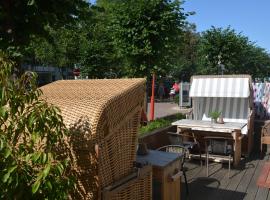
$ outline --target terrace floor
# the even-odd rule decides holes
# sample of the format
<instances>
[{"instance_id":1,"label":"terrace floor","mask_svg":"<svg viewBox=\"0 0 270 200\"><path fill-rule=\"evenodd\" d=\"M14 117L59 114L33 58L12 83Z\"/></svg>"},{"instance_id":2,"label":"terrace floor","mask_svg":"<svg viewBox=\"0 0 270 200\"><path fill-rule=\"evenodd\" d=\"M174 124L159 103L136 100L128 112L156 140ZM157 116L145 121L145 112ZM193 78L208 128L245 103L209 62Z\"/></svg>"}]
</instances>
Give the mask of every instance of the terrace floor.
<instances>
[{"instance_id":1,"label":"terrace floor","mask_svg":"<svg viewBox=\"0 0 270 200\"><path fill-rule=\"evenodd\" d=\"M185 190L185 186L183 178L181 188L182 200L188 199L193 200L220 200L224 199L229 200L263 200L270 199L269 189L264 188L260 188L255 184L261 171L263 164L270 159L269 152L261 159L258 153L253 153L250 158L246 158L241 161L241 165L237 168L232 168L230 174L230 178L228 178L228 164L216 163L212 162L209 167L209 177L206 177L206 169L205 165L200 166L199 162L193 161L187 161L185 165L187 169L187 176L189 188L189 194L187 197Z\"/></svg>"}]
</instances>

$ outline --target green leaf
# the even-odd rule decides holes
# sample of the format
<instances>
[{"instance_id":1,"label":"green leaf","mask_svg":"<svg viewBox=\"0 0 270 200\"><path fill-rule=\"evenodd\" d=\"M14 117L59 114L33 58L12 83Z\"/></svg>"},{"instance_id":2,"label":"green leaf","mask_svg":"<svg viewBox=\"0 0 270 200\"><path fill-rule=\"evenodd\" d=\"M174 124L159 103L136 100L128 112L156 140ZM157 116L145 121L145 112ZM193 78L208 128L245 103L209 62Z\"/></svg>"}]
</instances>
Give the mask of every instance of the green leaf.
<instances>
[{"instance_id":1,"label":"green leaf","mask_svg":"<svg viewBox=\"0 0 270 200\"><path fill-rule=\"evenodd\" d=\"M27 163L30 159L32 155L31 154L27 154L25 158L25 160Z\"/></svg>"},{"instance_id":2,"label":"green leaf","mask_svg":"<svg viewBox=\"0 0 270 200\"><path fill-rule=\"evenodd\" d=\"M31 138L34 143L36 143L37 139L39 138L39 134L37 132L33 132L31 136L33 137Z\"/></svg>"},{"instance_id":3,"label":"green leaf","mask_svg":"<svg viewBox=\"0 0 270 200\"><path fill-rule=\"evenodd\" d=\"M3 183L6 183L9 177L10 177L10 173L9 172L5 174L2 179Z\"/></svg>"},{"instance_id":4,"label":"green leaf","mask_svg":"<svg viewBox=\"0 0 270 200\"><path fill-rule=\"evenodd\" d=\"M0 150L2 150L4 146L4 142L2 138L0 138Z\"/></svg>"},{"instance_id":5,"label":"green leaf","mask_svg":"<svg viewBox=\"0 0 270 200\"><path fill-rule=\"evenodd\" d=\"M42 155L42 163L45 164L47 160L47 155L48 154L44 153Z\"/></svg>"},{"instance_id":6,"label":"green leaf","mask_svg":"<svg viewBox=\"0 0 270 200\"><path fill-rule=\"evenodd\" d=\"M32 6L33 4L34 6L35 0L29 0L27 4L28 5Z\"/></svg>"},{"instance_id":7,"label":"green leaf","mask_svg":"<svg viewBox=\"0 0 270 200\"><path fill-rule=\"evenodd\" d=\"M6 148L4 152L4 157L7 158L10 156L12 151L8 148Z\"/></svg>"},{"instance_id":8,"label":"green leaf","mask_svg":"<svg viewBox=\"0 0 270 200\"><path fill-rule=\"evenodd\" d=\"M32 186L32 192L34 195L37 191L40 185L40 180L37 180Z\"/></svg>"},{"instance_id":9,"label":"green leaf","mask_svg":"<svg viewBox=\"0 0 270 200\"><path fill-rule=\"evenodd\" d=\"M52 185L50 181L48 181L50 180L46 181L46 183L45 183L47 187L51 190L52 190Z\"/></svg>"},{"instance_id":10,"label":"green leaf","mask_svg":"<svg viewBox=\"0 0 270 200\"><path fill-rule=\"evenodd\" d=\"M18 166L12 166L14 167L10 167L8 170L8 173L12 173L17 167Z\"/></svg>"},{"instance_id":11,"label":"green leaf","mask_svg":"<svg viewBox=\"0 0 270 200\"><path fill-rule=\"evenodd\" d=\"M32 157L32 161L36 162L40 157L41 156L41 152L37 152L33 154Z\"/></svg>"},{"instance_id":12,"label":"green leaf","mask_svg":"<svg viewBox=\"0 0 270 200\"><path fill-rule=\"evenodd\" d=\"M43 171L42 174L43 172L43 179L45 179L49 173L50 169L50 165L47 165Z\"/></svg>"},{"instance_id":13,"label":"green leaf","mask_svg":"<svg viewBox=\"0 0 270 200\"><path fill-rule=\"evenodd\" d=\"M29 119L29 125L30 127L34 124L35 120L36 120L34 115L32 113Z\"/></svg>"},{"instance_id":14,"label":"green leaf","mask_svg":"<svg viewBox=\"0 0 270 200\"><path fill-rule=\"evenodd\" d=\"M64 168L62 164L60 162L57 166L58 173L61 174L63 173Z\"/></svg>"},{"instance_id":15,"label":"green leaf","mask_svg":"<svg viewBox=\"0 0 270 200\"><path fill-rule=\"evenodd\" d=\"M2 106L1 108L0 106L0 117L4 119L6 121L8 117L8 113L6 108Z\"/></svg>"}]
</instances>

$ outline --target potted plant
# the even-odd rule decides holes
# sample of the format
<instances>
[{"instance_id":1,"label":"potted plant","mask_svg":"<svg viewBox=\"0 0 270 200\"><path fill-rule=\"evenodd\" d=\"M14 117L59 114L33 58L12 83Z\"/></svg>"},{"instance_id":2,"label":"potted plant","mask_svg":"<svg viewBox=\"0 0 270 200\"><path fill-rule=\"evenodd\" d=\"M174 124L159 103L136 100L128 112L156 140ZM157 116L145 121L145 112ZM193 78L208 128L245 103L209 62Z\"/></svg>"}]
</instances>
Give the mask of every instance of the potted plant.
<instances>
[{"instance_id":1,"label":"potted plant","mask_svg":"<svg viewBox=\"0 0 270 200\"><path fill-rule=\"evenodd\" d=\"M217 123L217 120L221 114L222 113L218 111L214 111L209 114L211 118L214 122L215 123Z\"/></svg>"}]
</instances>

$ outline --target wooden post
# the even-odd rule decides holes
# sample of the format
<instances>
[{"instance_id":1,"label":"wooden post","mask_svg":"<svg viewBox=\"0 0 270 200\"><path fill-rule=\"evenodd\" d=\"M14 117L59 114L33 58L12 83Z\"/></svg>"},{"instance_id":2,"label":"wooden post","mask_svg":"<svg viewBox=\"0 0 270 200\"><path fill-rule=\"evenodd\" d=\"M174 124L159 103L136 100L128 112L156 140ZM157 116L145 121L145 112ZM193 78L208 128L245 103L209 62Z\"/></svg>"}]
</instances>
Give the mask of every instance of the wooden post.
<instances>
[{"instance_id":1,"label":"wooden post","mask_svg":"<svg viewBox=\"0 0 270 200\"><path fill-rule=\"evenodd\" d=\"M155 91L155 75L153 72L152 79L152 91L150 105L150 121L153 121L154 119L154 105Z\"/></svg>"},{"instance_id":2,"label":"wooden post","mask_svg":"<svg viewBox=\"0 0 270 200\"><path fill-rule=\"evenodd\" d=\"M241 160L241 141L242 143L241 136L241 132L237 131L234 131L233 134L232 133L235 142L234 143L234 167L237 167L239 164Z\"/></svg>"}]
</instances>

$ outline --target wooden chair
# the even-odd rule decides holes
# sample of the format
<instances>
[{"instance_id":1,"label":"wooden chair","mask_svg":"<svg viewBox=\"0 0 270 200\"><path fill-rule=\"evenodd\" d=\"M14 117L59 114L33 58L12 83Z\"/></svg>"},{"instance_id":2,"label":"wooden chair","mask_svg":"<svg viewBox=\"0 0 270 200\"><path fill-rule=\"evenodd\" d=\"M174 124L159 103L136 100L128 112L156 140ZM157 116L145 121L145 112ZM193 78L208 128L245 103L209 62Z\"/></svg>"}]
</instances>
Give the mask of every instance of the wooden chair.
<instances>
[{"instance_id":1,"label":"wooden chair","mask_svg":"<svg viewBox=\"0 0 270 200\"><path fill-rule=\"evenodd\" d=\"M209 174L209 157L210 155L215 156L220 160L218 161L223 161L228 160L229 166L229 171L228 175L230 174L231 164L231 158L232 160L234 156L232 155L234 154L233 149L233 144L234 140L232 138L224 137L204 137L205 143L206 162L206 166L207 178Z\"/></svg>"},{"instance_id":2,"label":"wooden chair","mask_svg":"<svg viewBox=\"0 0 270 200\"><path fill-rule=\"evenodd\" d=\"M188 155L190 155L190 151L195 148L197 147L197 148L199 152L200 162L200 163L202 167L202 162L201 149L200 144L197 140L194 134L195 133L189 133L187 132L181 133L167 132L167 133L169 137L170 144L175 145L181 145L185 147L188 151ZM191 140L186 140L189 139Z\"/></svg>"},{"instance_id":3,"label":"wooden chair","mask_svg":"<svg viewBox=\"0 0 270 200\"><path fill-rule=\"evenodd\" d=\"M184 167L187 150L186 147L185 147L181 145L167 145L165 146L160 147L157 149L155 150L162 151L163 151L175 153L179 153L179 156L181 156L181 164L180 169L182 172L184 177L186 188L186 194L189 194L189 192L187 180L186 173Z\"/></svg>"},{"instance_id":4,"label":"wooden chair","mask_svg":"<svg viewBox=\"0 0 270 200\"><path fill-rule=\"evenodd\" d=\"M263 127L262 126L261 135L261 147L260 149L262 155L263 152L263 144L270 144L270 121L267 121Z\"/></svg>"}]
</instances>

